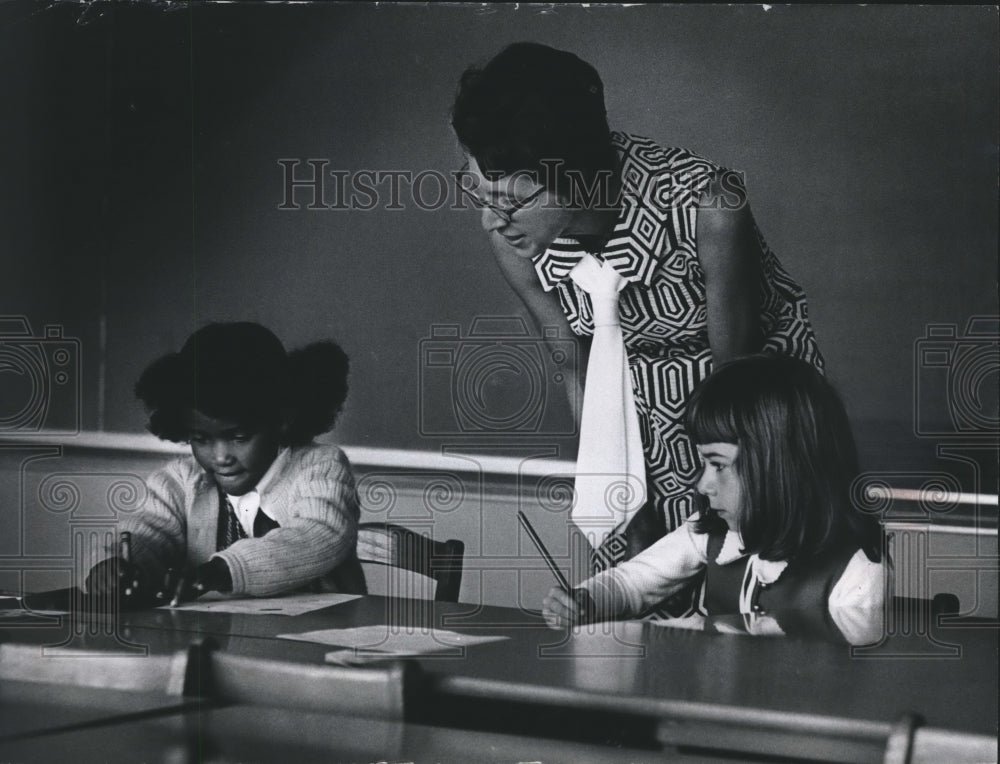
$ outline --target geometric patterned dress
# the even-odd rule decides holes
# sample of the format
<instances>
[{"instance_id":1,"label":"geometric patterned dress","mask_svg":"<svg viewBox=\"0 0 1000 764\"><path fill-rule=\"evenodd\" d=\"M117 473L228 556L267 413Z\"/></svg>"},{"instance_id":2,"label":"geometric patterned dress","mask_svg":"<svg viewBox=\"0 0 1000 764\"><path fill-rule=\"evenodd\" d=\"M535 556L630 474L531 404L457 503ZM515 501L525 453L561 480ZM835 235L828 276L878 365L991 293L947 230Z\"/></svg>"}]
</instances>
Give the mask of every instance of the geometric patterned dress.
<instances>
[{"instance_id":1,"label":"geometric patterned dress","mask_svg":"<svg viewBox=\"0 0 1000 764\"><path fill-rule=\"evenodd\" d=\"M697 455L683 429L684 406L691 391L711 370L711 353L708 340L705 278L697 256L697 201L723 168L683 149L661 147L649 139L615 132L611 135L622 162L621 212L611 237L594 257L614 267L627 282L619 297L621 327L628 357L646 464L649 502L629 523L639 530L609 536L593 559L595 571L629 558L681 524L692 512L692 487L698 473ZM823 360L808 320L805 294L787 274L757 230L761 247L760 326L764 352L797 356L823 370ZM586 250L573 238L559 238L532 260L542 289L556 292L573 333L582 336L593 335L593 321L589 296L568 277ZM746 198L738 175L727 172L723 186L733 192L730 202Z\"/></svg>"}]
</instances>

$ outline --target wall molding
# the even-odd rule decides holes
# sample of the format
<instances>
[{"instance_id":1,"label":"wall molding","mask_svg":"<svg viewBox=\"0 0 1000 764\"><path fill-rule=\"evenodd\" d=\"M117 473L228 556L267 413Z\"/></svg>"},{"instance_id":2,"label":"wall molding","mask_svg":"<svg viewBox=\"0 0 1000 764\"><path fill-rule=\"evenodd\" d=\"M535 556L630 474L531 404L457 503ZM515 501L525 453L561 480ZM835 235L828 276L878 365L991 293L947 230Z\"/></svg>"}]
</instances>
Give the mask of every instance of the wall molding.
<instances>
[{"instance_id":1,"label":"wall molding","mask_svg":"<svg viewBox=\"0 0 1000 764\"><path fill-rule=\"evenodd\" d=\"M453 447L448 447L448 452L440 452L338 444L355 466L436 471L483 474L500 477L532 476L537 477L554 474L573 474L576 462L568 460L537 459L459 452ZM41 432L26 434L0 433L0 443L48 445L57 445L72 450L117 451L143 455L181 455L189 452L187 446L162 440L148 433L84 431L74 434L63 434Z\"/></svg>"},{"instance_id":2,"label":"wall molding","mask_svg":"<svg viewBox=\"0 0 1000 764\"><path fill-rule=\"evenodd\" d=\"M472 453L459 453L451 446L447 452L341 445L351 462L362 472L385 470L399 474L405 471L473 475L483 478L510 481L525 477L536 478L553 475L573 475L575 462L568 460L535 459ZM149 433L83 431L73 435L42 432L25 434L0 433L0 443L19 444L55 445L74 451L126 452L143 455L179 455L187 453L187 446L162 440ZM957 493L947 496L937 496L936 500L978 506L982 508L997 507L1000 503L996 494ZM872 497L895 501L918 502L925 498L922 493L912 489L872 486ZM935 531L956 534L997 535L997 528L966 525L946 525L934 524ZM887 528L898 524L908 526L913 522L894 523L890 521Z\"/></svg>"}]
</instances>

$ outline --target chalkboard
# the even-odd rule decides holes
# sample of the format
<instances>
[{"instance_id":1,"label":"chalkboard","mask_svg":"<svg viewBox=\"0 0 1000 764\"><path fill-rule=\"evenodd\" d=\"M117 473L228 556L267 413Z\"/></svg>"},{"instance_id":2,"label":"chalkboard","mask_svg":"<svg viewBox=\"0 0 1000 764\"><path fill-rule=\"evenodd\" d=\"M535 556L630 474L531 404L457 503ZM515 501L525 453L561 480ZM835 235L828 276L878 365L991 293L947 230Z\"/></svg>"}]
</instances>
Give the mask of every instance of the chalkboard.
<instances>
[{"instance_id":1,"label":"chalkboard","mask_svg":"<svg viewBox=\"0 0 1000 764\"><path fill-rule=\"evenodd\" d=\"M354 445L432 450L457 441L472 448L540 438L573 457L574 429L523 309L492 261L476 212L456 208L453 190L438 183L463 161L449 127L449 112L460 72L516 40L529 39L572 50L595 65L604 78L611 126L688 148L745 173L754 214L771 246L806 291L818 339L876 466L912 461L914 448L929 454L941 438L967 435L954 417L958 349L977 351L996 343L995 324L968 321L996 315L997 24L995 7L710 6L580 7L358 4L57 5L44 9L13 2L0 9L0 96L7 112L0 129L8 160L2 186L4 276L0 285L7 348L30 341L47 376L55 349L73 353L68 375L47 393L50 409L26 419L24 378L7 374L2 427L138 432L145 422L131 389L142 368L209 320L251 319L270 326L290 347L332 336L353 359L352 390L335 438ZM958 401L995 430L996 369L986 357L982 396ZM510 363L486 370L471 365L484 341L504 349ZM897 460L891 442L911 451Z\"/></svg>"}]
</instances>

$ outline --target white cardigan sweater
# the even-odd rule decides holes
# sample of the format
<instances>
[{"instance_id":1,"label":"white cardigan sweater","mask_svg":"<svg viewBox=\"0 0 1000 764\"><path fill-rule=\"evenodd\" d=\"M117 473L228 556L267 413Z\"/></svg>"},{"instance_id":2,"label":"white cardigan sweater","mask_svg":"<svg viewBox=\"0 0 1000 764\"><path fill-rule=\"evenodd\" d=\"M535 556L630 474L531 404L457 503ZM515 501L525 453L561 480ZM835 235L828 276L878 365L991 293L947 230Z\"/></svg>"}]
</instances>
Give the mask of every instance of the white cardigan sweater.
<instances>
[{"instance_id":1,"label":"white cardigan sweater","mask_svg":"<svg viewBox=\"0 0 1000 764\"><path fill-rule=\"evenodd\" d=\"M356 548L359 507L352 470L346 455L334 445L314 444L281 450L261 483L261 504L279 525L264 537L239 540L223 551L216 552L219 499L218 487L191 456L181 457L152 474L147 480L148 494L145 504L122 522L121 530L131 531L133 560L153 587L163 580L167 567L181 567L185 561L197 566L217 556L226 562L232 577L234 595L266 596L296 589L325 574L350 557Z\"/></svg>"}]
</instances>

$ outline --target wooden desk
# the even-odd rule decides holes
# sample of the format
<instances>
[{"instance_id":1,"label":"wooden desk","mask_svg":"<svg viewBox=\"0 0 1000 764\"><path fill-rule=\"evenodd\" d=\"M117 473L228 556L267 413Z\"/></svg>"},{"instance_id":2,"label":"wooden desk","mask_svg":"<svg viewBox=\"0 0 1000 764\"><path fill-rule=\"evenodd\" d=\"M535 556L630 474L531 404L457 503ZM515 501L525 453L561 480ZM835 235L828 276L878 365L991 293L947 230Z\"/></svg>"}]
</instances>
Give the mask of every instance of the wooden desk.
<instances>
[{"instance_id":1,"label":"wooden desk","mask_svg":"<svg viewBox=\"0 0 1000 764\"><path fill-rule=\"evenodd\" d=\"M153 692L135 692L116 690L103 690L96 692L91 688L44 683L11 681L5 680L0 685L0 751L5 752L6 745L12 739L52 734L61 730L71 730L115 722L124 723L159 714L181 713L192 710L199 704L196 700Z\"/></svg>"},{"instance_id":2,"label":"wooden desk","mask_svg":"<svg viewBox=\"0 0 1000 764\"><path fill-rule=\"evenodd\" d=\"M195 637L211 635L221 650L244 656L319 664L331 646L275 639L277 634L378 624L426 625L469 633L503 634L507 640L472 647L463 653L425 657L419 661L426 679L417 702L407 706L407 723L559 738L637 747L709 745L839 761L881 761L888 738L909 713L923 717L920 733L929 742L937 730L997 738L997 632L993 629L935 626L893 637L877 648L863 649L818 641L703 633L636 623L594 625L571 634L546 628L536 614L501 608L366 598L296 617L155 610L123 615L118 635L157 656L185 648ZM19 630L14 639L39 645L66 642L64 649L119 649L108 635L72 635L67 618L60 625Z\"/></svg>"},{"instance_id":3,"label":"wooden desk","mask_svg":"<svg viewBox=\"0 0 1000 764\"><path fill-rule=\"evenodd\" d=\"M603 747L517 735L478 732L345 716L320 715L251 706L234 706L158 716L126 723L104 725L56 733L48 736L0 743L0 754L6 760L30 763L71 761L87 764L150 762L325 762L419 762L503 764L522 762L609 764L649 764L665 761L662 751ZM691 753L670 757L670 761L685 764L733 764L731 759Z\"/></svg>"}]
</instances>

